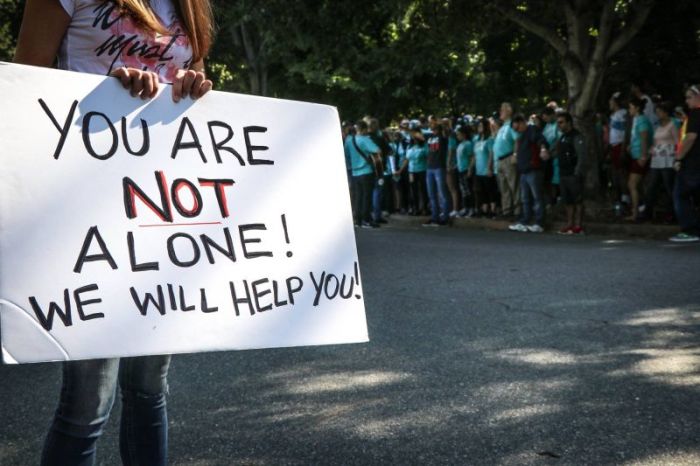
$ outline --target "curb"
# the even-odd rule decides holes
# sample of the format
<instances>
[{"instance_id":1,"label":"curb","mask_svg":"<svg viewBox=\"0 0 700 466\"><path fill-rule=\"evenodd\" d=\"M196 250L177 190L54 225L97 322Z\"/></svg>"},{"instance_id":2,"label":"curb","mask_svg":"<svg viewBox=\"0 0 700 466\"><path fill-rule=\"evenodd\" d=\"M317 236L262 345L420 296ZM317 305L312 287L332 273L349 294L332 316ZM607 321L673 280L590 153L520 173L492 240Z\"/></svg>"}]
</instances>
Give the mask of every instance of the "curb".
<instances>
[{"instance_id":1,"label":"curb","mask_svg":"<svg viewBox=\"0 0 700 466\"><path fill-rule=\"evenodd\" d=\"M584 227L587 235L635 237L665 240L678 233L679 229L677 225L664 225L648 224L584 222ZM502 219L470 218L452 218L449 225L454 228L488 231L509 231L508 227L514 222ZM419 226L430 218L428 217L393 214L387 218L391 226ZM552 234L566 226L563 221L547 222L545 228L545 234Z\"/></svg>"}]
</instances>

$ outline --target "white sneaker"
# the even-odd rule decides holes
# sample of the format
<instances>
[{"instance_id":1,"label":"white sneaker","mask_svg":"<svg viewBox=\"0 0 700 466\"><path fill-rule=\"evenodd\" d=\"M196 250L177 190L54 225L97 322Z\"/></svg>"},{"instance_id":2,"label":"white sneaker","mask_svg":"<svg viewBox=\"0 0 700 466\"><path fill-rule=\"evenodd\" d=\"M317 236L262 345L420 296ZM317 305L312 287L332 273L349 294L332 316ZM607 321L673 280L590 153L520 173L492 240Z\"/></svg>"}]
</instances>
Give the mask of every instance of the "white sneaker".
<instances>
[{"instance_id":1,"label":"white sneaker","mask_svg":"<svg viewBox=\"0 0 700 466\"><path fill-rule=\"evenodd\" d=\"M696 235L681 232L668 239L672 242L681 243L698 242L700 241L700 237Z\"/></svg>"},{"instance_id":2,"label":"white sneaker","mask_svg":"<svg viewBox=\"0 0 700 466\"><path fill-rule=\"evenodd\" d=\"M544 232L544 230L540 225L536 224L528 226L527 225L527 229L529 232L536 233L540 233Z\"/></svg>"},{"instance_id":3,"label":"white sneaker","mask_svg":"<svg viewBox=\"0 0 700 466\"><path fill-rule=\"evenodd\" d=\"M520 223L518 223L516 224L510 225L509 228L510 231L522 232L526 232L528 231L528 227Z\"/></svg>"},{"instance_id":4,"label":"white sneaker","mask_svg":"<svg viewBox=\"0 0 700 466\"><path fill-rule=\"evenodd\" d=\"M454 210L450 212L449 215L450 218L453 218L458 216L458 212Z\"/></svg>"},{"instance_id":5,"label":"white sneaker","mask_svg":"<svg viewBox=\"0 0 700 466\"><path fill-rule=\"evenodd\" d=\"M467 210L465 207L458 212L458 214L460 217L464 217L467 216Z\"/></svg>"}]
</instances>

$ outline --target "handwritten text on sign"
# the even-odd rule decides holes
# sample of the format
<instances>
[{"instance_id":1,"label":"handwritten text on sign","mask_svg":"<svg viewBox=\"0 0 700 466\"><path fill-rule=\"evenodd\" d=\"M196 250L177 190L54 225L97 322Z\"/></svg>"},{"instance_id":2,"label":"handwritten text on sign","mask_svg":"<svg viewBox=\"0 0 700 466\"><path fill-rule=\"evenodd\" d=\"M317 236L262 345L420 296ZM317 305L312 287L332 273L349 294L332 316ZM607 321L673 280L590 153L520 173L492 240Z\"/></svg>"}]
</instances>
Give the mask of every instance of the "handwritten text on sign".
<instances>
[{"instance_id":1,"label":"handwritten text on sign","mask_svg":"<svg viewBox=\"0 0 700 466\"><path fill-rule=\"evenodd\" d=\"M24 362L218 350L358 342L367 340L361 284L354 240L336 109L318 105L213 92L197 102L172 103L167 86L151 103L130 98L115 79L0 63L0 91L17 116L0 122L0 136L8 151L1 171L0 310L4 362Z\"/></svg>"}]
</instances>

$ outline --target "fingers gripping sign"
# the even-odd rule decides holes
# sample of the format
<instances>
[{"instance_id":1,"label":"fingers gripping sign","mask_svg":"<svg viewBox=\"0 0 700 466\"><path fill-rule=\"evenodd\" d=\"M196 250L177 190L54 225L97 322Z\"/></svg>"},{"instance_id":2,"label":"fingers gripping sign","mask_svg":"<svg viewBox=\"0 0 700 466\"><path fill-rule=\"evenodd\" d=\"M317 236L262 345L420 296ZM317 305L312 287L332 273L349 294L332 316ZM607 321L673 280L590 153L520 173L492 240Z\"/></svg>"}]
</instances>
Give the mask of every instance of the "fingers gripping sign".
<instances>
[{"instance_id":1,"label":"fingers gripping sign","mask_svg":"<svg viewBox=\"0 0 700 466\"><path fill-rule=\"evenodd\" d=\"M189 69L191 70L181 70L173 83L172 96L174 102L178 102L183 98L189 96L194 99L200 98L210 90L212 89L213 85L211 81L207 79L203 72Z\"/></svg>"},{"instance_id":2,"label":"fingers gripping sign","mask_svg":"<svg viewBox=\"0 0 700 466\"><path fill-rule=\"evenodd\" d=\"M158 77L155 73L147 71L142 71L134 68L120 67L113 71L110 75L118 78L121 82L124 88L128 90L133 97L140 97L143 99L149 99L154 97L157 93L159 85L159 81Z\"/></svg>"}]
</instances>

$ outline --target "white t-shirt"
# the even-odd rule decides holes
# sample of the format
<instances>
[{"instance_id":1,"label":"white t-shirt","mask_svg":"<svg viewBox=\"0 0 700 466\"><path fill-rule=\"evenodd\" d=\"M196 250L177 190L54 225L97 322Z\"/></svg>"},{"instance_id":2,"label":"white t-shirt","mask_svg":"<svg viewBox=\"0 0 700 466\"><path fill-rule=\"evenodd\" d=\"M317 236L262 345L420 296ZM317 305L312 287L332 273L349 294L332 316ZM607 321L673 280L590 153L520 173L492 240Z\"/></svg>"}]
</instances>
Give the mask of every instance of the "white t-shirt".
<instances>
[{"instance_id":1,"label":"white t-shirt","mask_svg":"<svg viewBox=\"0 0 700 466\"><path fill-rule=\"evenodd\" d=\"M610 145L617 145L623 143L625 140L625 135L627 115L627 111L623 109L619 109L611 115L610 119L609 142Z\"/></svg>"},{"instance_id":2,"label":"white t-shirt","mask_svg":"<svg viewBox=\"0 0 700 466\"><path fill-rule=\"evenodd\" d=\"M178 70L190 68L192 59L192 49L171 0L150 0L151 7L165 27L170 31L173 35L159 35L141 30L129 16L121 14L115 3L108 0L59 0L62 6L72 19L60 46L58 58L58 68L68 70L105 75L110 74L114 69L124 66L155 72L159 75L161 82L169 83L173 81Z\"/></svg>"},{"instance_id":3,"label":"white t-shirt","mask_svg":"<svg viewBox=\"0 0 700 466\"><path fill-rule=\"evenodd\" d=\"M641 99L645 101L645 107L643 112L645 116L649 119L655 129L659 123L658 118L655 111L655 106L651 98L647 95L643 93Z\"/></svg>"}]
</instances>

